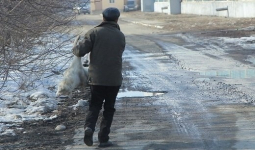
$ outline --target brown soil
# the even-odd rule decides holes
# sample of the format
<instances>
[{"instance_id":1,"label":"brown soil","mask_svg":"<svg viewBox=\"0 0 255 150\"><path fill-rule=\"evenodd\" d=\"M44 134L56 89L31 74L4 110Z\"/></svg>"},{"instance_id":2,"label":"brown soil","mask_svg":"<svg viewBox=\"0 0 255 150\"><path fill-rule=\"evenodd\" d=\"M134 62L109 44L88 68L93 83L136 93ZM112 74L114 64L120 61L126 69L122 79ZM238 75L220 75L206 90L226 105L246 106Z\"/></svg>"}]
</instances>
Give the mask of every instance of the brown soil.
<instances>
[{"instance_id":1,"label":"brown soil","mask_svg":"<svg viewBox=\"0 0 255 150\"><path fill-rule=\"evenodd\" d=\"M164 23L164 29L173 32L183 32L206 31L225 30L229 29L233 30L237 30L237 31L243 28L254 26L255 22L255 18L230 18L224 17L210 16L188 15L184 14L176 15L171 15L160 13L147 12L145 13L137 11L132 12L124 13L122 14L125 15L125 16L138 19L145 20L152 20L159 21Z\"/></svg>"},{"instance_id":2,"label":"brown soil","mask_svg":"<svg viewBox=\"0 0 255 150\"><path fill-rule=\"evenodd\" d=\"M87 91L84 93L77 93L75 90L73 99L67 99L60 101L62 102L59 106L57 114L58 118L53 120L47 121L42 120L36 121L27 121L22 123L18 128L24 128L21 130L15 130L16 136L1 136L0 141L0 149L7 150L9 149L12 150L16 149L21 150L29 149L38 150L42 149L44 150L48 149L49 150L60 150L65 149L65 146L74 143L72 138L76 127L83 125L84 121L84 116L86 112L87 106L83 108L80 108L75 111L69 107L76 104L78 100L83 99L89 99L89 92ZM62 124L66 126L66 130L60 131L55 131L55 126ZM52 115L52 113L48 114L43 115ZM16 126L12 128L17 128Z\"/></svg>"}]
</instances>

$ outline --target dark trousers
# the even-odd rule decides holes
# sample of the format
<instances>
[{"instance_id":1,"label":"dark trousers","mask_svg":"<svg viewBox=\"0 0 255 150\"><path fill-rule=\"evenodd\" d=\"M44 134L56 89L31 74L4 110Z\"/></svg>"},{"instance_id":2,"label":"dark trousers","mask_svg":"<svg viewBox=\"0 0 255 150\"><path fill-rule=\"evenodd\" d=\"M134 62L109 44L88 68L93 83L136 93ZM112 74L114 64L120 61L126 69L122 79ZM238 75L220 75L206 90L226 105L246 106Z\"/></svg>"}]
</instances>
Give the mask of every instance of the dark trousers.
<instances>
[{"instance_id":1,"label":"dark trousers","mask_svg":"<svg viewBox=\"0 0 255 150\"><path fill-rule=\"evenodd\" d=\"M100 128L98 135L99 142L107 142L109 139L110 128L111 126L115 110L115 104L116 98L120 88L120 86L106 86L92 85L91 87L90 85L91 93L91 102L90 100L88 115L87 113L85 124L85 128L88 127L95 131L95 127L98 117L99 113L102 108L103 105L104 107L103 116L101 121Z\"/></svg>"}]
</instances>

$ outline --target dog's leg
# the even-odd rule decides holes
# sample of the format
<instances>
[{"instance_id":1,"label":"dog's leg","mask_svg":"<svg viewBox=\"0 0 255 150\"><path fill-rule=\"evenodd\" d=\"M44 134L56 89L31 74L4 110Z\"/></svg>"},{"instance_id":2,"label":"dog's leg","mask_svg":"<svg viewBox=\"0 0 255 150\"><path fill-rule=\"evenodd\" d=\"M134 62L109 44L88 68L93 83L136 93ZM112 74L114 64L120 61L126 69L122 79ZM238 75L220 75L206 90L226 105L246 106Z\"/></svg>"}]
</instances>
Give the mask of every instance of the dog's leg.
<instances>
[{"instance_id":1,"label":"dog's leg","mask_svg":"<svg viewBox=\"0 0 255 150\"><path fill-rule=\"evenodd\" d=\"M83 65L84 67L88 67L90 62L90 53L88 53L85 55L85 59Z\"/></svg>"}]
</instances>

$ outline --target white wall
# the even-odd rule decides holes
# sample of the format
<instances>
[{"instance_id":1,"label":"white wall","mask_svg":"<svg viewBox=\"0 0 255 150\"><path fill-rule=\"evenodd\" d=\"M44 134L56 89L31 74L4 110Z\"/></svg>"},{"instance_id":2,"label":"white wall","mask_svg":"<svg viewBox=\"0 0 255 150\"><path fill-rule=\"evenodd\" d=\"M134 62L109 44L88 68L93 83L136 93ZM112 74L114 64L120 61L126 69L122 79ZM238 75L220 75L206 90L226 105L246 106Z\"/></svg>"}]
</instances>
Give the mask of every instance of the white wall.
<instances>
[{"instance_id":1,"label":"white wall","mask_svg":"<svg viewBox=\"0 0 255 150\"><path fill-rule=\"evenodd\" d=\"M154 11L157 12L171 14L181 14L181 5L180 0L171 0L168 2L155 2L154 5ZM162 9L162 7L167 7L167 9Z\"/></svg>"},{"instance_id":2,"label":"white wall","mask_svg":"<svg viewBox=\"0 0 255 150\"><path fill-rule=\"evenodd\" d=\"M246 2L242 1L234 2L236 1L216 2L199 2L193 1L195 2L182 2L181 6L182 14L188 14L207 15L226 16L228 16L228 15L227 11L216 11L217 7L218 8L228 7L229 12L229 17L233 17L237 18L248 17L248 18L255 17L255 2L253 1L248 1Z\"/></svg>"},{"instance_id":3,"label":"white wall","mask_svg":"<svg viewBox=\"0 0 255 150\"><path fill-rule=\"evenodd\" d=\"M160 8L167 6L169 7L167 9L163 9L163 13L171 14L170 13L170 2L155 2L154 5L154 12L158 12L162 13L162 9Z\"/></svg>"}]
</instances>

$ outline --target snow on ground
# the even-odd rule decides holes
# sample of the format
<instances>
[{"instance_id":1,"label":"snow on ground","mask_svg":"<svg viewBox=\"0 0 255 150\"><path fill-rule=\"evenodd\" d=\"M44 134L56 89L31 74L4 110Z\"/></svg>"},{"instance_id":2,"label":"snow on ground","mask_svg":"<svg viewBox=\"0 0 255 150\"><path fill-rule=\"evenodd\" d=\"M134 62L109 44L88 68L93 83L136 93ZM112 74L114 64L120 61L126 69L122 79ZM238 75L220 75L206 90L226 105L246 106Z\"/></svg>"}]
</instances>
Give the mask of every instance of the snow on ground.
<instances>
[{"instance_id":1,"label":"snow on ground","mask_svg":"<svg viewBox=\"0 0 255 150\"><path fill-rule=\"evenodd\" d=\"M5 87L1 92L0 107L0 135L15 135L12 129L9 129L9 127L20 123L24 121L33 120L50 120L55 118L58 116L47 116L43 114L51 112L57 109L58 105L58 101L55 96L56 89L58 83L62 78L63 71L67 68L69 64L72 59L72 54L71 49L73 45L72 41L72 37L68 36L61 36L61 38L56 38L60 36L56 34L56 37L53 37L54 44L48 44L48 50L53 51L50 54L44 57L44 61L39 60L34 63L36 64L30 67L38 67L50 65L52 69L45 71L39 78L37 73L30 73L28 77L24 75L20 78L13 72L9 73L14 77L16 76L15 80L7 80ZM29 87L23 90L20 89L20 80L28 80L34 82ZM35 52L42 51L44 47L36 47ZM63 45L59 48L53 47L57 45ZM55 74L54 72L59 72L59 74ZM4 81L0 81L0 83Z\"/></svg>"},{"instance_id":2,"label":"snow on ground","mask_svg":"<svg viewBox=\"0 0 255 150\"><path fill-rule=\"evenodd\" d=\"M55 98L56 86L62 78L63 71L67 68L69 63L72 58L71 48L73 47L72 42L69 43L58 49L59 53L53 53L50 55L46 56L44 62L53 66L54 70L47 70L39 79L41 80L32 80L38 78L35 73L35 78L33 75L21 78L15 78L16 81L10 80L7 81L5 89L1 94L0 105L0 135L15 135L14 131L8 127L13 126L28 120L40 120L38 119L48 120L56 118L58 116L46 116L45 113L53 111L57 109L58 100ZM180 65L182 65L184 69L199 71L201 75L214 74L225 76L230 76L228 70L223 70L219 73L214 71L219 68L226 67L226 69L234 69L244 71L243 65L238 66L236 61L216 60L201 54L201 51L190 51L183 47L174 44L159 42L158 44L165 48L166 52L170 54L179 61ZM227 44L232 43L237 43L244 48L251 49L255 48L255 37L233 38L228 38L220 37L219 39ZM149 96L156 93L148 93L133 91L123 91L123 93L119 95L119 98L129 96L127 95L140 96ZM27 79L34 82L28 90L20 90L17 81ZM59 43L70 40L70 37L64 36L63 37L54 41ZM217 52L223 55L224 51L211 48L209 52L207 48L207 53L217 53L214 51L219 51ZM80 100L77 105L71 106L75 109L77 106L86 105L85 100ZM254 57L250 56L247 60L254 63ZM54 74L53 71L60 71L59 75ZM140 76L135 74L130 74L131 77ZM251 74L255 74L254 70L250 70ZM212 70L212 72L208 72L208 68ZM242 73L238 72L236 73L242 76ZM140 85L139 81L137 81L137 85ZM151 57L149 53L147 57ZM39 49L34 50L39 52ZM52 62L53 58L55 62ZM202 64L198 62L204 62ZM14 72L12 76L15 76ZM145 83L151 82L149 81Z\"/></svg>"},{"instance_id":3,"label":"snow on ground","mask_svg":"<svg viewBox=\"0 0 255 150\"><path fill-rule=\"evenodd\" d=\"M251 36L249 37L234 38L224 37L219 37L219 39L223 40L224 43L229 44L235 44L240 46L245 49L254 49L255 47L255 37L253 36Z\"/></svg>"},{"instance_id":4,"label":"snow on ground","mask_svg":"<svg viewBox=\"0 0 255 150\"><path fill-rule=\"evenodd\" d=\"M255 47L255 36L235 38L225 37L213 37L202 39L187 35L177 35L184 39L192 45L187 45L184 47L171 43L159 41L158 44L162 46L165 50L165 52L175 58L181 67L188 70L197 72L203 76L220 78L225 81L223 83L234 85L238 90L242 91L251 96L254 97L255 73L255 66L248 64L241 63L242 57L239 62L235 59L229 56L227 51L231 52L233 50L245 51L246 50L252 51ZM254 64L255 60L253 55L247 55L246 61L248 61ZM253 102L252 98L249 102Z\"/></svg>"},{"instance_id":5,"label":"snow on ground","mask_svg":"<svg viewBox=\"0 0 255 150\"><path fill-rule=\"evenodd\" d=\"M249 65L247 65L230 58L230 57L226 58L225 55L229 54L225 51L238 50L235 48L231 48L228 46L239 46L245 50L255 50L255 36L235 38L225 37L215 37L200 39L192 36L180 34L176 36L178 36L190 43L194 43L191 45L186 45L186 47L200 45L203 47L196 47L196 50L191 48L187 48L173 44L165 42L158 42L165 49L167 53L172 54L174 58L178 59L183 68L195 71L206 72L201 74L210 74L210 72L216 73L214 72L217 71L226 74L226 72L233 71L238 73L233 76L234 79L239 73L238 69L242 72L246 70L249 72L254 69ZM255 56L248 55L246 60L254 64L255 64ZM217 42L217 45L214 43Z\"/></svg>"}]
</instances>

